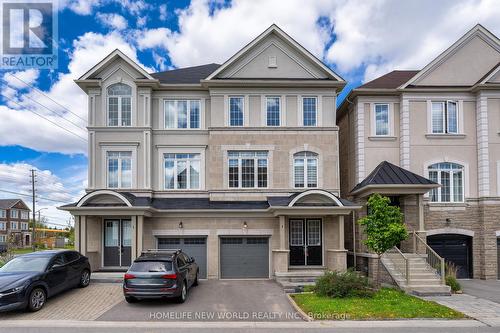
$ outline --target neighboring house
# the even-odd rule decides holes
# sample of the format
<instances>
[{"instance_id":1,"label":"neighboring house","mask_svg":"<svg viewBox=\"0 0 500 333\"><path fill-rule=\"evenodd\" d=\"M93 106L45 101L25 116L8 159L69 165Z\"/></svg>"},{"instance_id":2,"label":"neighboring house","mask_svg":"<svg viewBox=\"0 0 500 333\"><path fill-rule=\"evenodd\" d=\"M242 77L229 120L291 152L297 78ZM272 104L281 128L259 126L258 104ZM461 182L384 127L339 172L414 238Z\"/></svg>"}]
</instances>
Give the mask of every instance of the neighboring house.
<instances>
[{"instance_id":1,"label":"neighboring house","mask_svg":"<svg viewBox=\"0 0 500 333\"><path fill-rule=\"evenodd\" d=\"M369 193L379 192L390 196L394 204L401 206L409 229L418 231L437 252L460 267L459 276L490 279L497 278L500 223L500 40L481 25L477 25L429 64L420 70L393 71L353 90L339 108L337 122L340 128L340 171L342 183L341 195L363 206ZM360 240L362 236L356 224L354 247L352 228L346 230L346 248L357 253L357 266L365 269L369 266L370 256ZM354 214L355 220L366 214L366 208Z\"/></svg>"},{"instance_id":2,"label":"neighboring house","mask_svg":"<svg viewBox=\"0 0 500 333\"><path fill-rule=\"evenodd\" d=\"M23 200L17 199L0 199L0 250L5 250L9 241L11 246L24 247L29 247L31 244L31 234L29 226L29 216L30 210Z\"/></svg>"},{"instance_id":3,"label":"neighboring house","mask_svg":"<svg viewBox=\"0 0 500 333\"><path fill-rule=\"evenodd\" d=\"M308 268L342 270L346 269L346 251L344 247L344 217L359 207L340 198L339 147L336 108L337 95L346 82L279 28L274 24L221 65L211 64L149 74L117 49L75 82L88 94L89 169L87 194L76 203L60 207L75 216L75 242L77 250L89 257L93 269L124 269L144 250L152 248L181 248L194 257L200 266L200 278L268 278L287 274L290 270Z\"/></svg>"}]
</instances>

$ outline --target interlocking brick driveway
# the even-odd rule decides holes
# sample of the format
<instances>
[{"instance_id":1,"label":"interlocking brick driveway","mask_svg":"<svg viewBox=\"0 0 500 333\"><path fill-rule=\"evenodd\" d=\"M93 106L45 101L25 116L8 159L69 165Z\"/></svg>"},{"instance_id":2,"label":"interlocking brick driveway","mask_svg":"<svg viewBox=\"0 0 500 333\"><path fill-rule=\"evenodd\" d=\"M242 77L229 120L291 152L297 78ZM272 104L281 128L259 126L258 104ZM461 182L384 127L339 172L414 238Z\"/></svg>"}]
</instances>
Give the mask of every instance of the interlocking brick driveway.
<instances>
[{"instance_id":1,"label":"interlocking brick driveway","mask_svg":"<svg viewBox=\"0 0 500 333\"><path fill-rule=\"evenodd\" d=\"M123 300L123 296L122 289L120 284L98 283L94 283L83 289L73 289L58 295L53 298L49 299L43 309L34 313L30 313L19 311L4 313L0 313L0 319L5 320L94 320Z\"/></svg>"}]
</instances>

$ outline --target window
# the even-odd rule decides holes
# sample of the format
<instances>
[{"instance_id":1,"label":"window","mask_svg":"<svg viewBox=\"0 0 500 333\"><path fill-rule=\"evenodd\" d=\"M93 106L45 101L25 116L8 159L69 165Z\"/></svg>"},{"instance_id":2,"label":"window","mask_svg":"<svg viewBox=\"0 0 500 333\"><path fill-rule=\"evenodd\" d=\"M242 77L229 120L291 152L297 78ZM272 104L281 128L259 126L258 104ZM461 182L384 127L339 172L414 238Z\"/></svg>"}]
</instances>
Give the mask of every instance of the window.
<instances>
[{"instance_id":1,"label":"window","mask_svg":"<svg viewBox=\"0 0 500 333\"><path fill-rule=\"evenodd\" d=\"M164 107L164 124L165 128L177 128L181 129L186 128L200 128L200 105L201 105L199 100L166 100Z\"/></svg>"},{"instance_id":2,"label":"window","mask_svg":"<svg viewBox=\"0 0 500 333\"><path fill-rule=\"evenodd\" d=\"M23 211L25 210L21 211L21 219L29 219L29 212L27 211Z\"/></svg>"},{"instance_id":3,"label":"window","mask_svg":"<svg viewBox=\"0 0 500 333\"><path fill-rule=\"evenodd\" d=\"M280 126L280 110L281 106L280 101L281 101L280 97L266 97L266 122L267 126Z\"/></svg>"},{"instance_id":4,"label":"window","mask_svg":"<svg viewBox=\"0 0 500 333\"><path fill-rule=\"evenodd\" d=\"M6 218L6 210L2 209L0 209L0 218Z\"/></svg>"},{"instance_id":5,"label":"window","mask_svg":"<svg viewBox=\"0 0 500 333\"><path fill-rule=\"evenodd\" d=\"M15 219L19 218L19 211L15 209L11 209L11 210L10 214L11 218L17 218Z\"/></svg>"},{"instance_id":6,"label":"window","mask_svg":"<svg viewBox=\"0 0 500 333\"><path fill-rule=\"evenodd\" d=\"M117 152L107 152L107 167L108 169L107 178L108 188L131 188L132 184L132 152L128 151L121 151Z\"/></svg>"},{"instance_id":7,"label":"window","mask_svg":"<svg viewBox=\"0 0 500 333\"><path fill-rule=\"evenodd\" d=\"M18 222L12 222L11 220L10 224L11 222L11 229L14 230L18 230Z\"/></svg>"},{"instance_id":8,"label":"window","mask_svg":"<svg viewBox=\"0 0 500 333\"><path fill-rule=\"evenodd\" d=\"M131 87L125 84L121 83L111 85L107 90L108 96L108 126L131 126L131 99L132 91Z\"/></svg>"},{"instance_id":9,"label":"window","mask_svg":"<svg viewBox=\"0 0 500 333\"><path fill-rule=\"evenodd\" d=\"M176 154L172 153L166 153L164 156L164 189L200 189L200 154L192 154L180 153Z\"/></svg>"},{"instance_id":10,"label":"window","mask_svg":"<svg viewBox=\"0 0 500 333\"><path fill-rule=\"evenodd\" d=\"M0 235L0 243L6 243L7 239L6 235Z\"/></svg>"},{"instance_id":11,"label":"window","mask_svg":"<svg viewBox=\"0 0 500 333\"><path fill-rule=\"evenodd\" d=\"M299 152L294 155L294 186L298 188L314 188L318 186L318 154L311 152L307 152Z\"/></svg>"},{"instance_id":12,"label":"window","mask_svg":"<svg viewBox=\"0 0 500 333\"><path fill-rule=\"evenodd\" d=\"M243 126L244 122L244 113L243 109L244 99L243 97L229 97L229 125L232 126Z\"/></svg>"},{"instance_id":13,"label":"window","mask_svg":"<svg viewBox=\"0 0 500 333\"><path fill-rule=\"evenodd\" d=\"M464 183L463 179L464 175L464 166L454 163L445 162L434 164L428 167L429 179L437 183L441 184L441 187L433 189L430 193L430 198L431 202L464 202Z\"/></svg>"},{"instance_id":14,"label":"window","mask_svg":"<svg viewBox=\"0 0 500 333\"><path fill-rule=\"evenodd\" d=\"M6 223L4 222L0 222L0 230L6 230Z\"/></svg>"},{"instance_id":15,"label":"window","mask_svg":"<svg viewBox=\"0 0 500 333\"><path fill-rule=\"evenodd\" d=\"M432 102L431 119L432 133L437 134L458 134L458 117L457 102L453 101L447 101L445 102Z\"/></svg>"},{"instance_id":16,"label":"window","mask_svg":"<svg viewBox=\"0 0 500 333\"><path fill-rule=\"evenodd\" d=\"M304 97L303 100L303 126L316 126L317 124L317 98L315 97Z\"/></svg>"},{"instance_id":17,"label":"window","mask_svg":"<svg viewBox=\"0 0 500 333\"><path fill-rule=\"evenodd\" d=\"M376 104L374 105L375 127L375 135L380 136L387 136L390 134L389 127L389 105L387 104Z\"/></svg>"},{"instance_id":18,"label":"window","mask_svg":"<svg viewBox=\"0 0 500 333\"><path fill-rule=\"evenodd\" d=\"M70 251L72 252L67 252L63 254L65 261L65 262L69 263L78 260L80 258L80 254L77 252Z\"/></svg>"},{"instance_id":19,"label":"window","mask_svg":"<svg viewBox=\"0 0 500 333\"><path fill-rule=\"evenodd\" d=\"M265 151L229 151L228 155L229 188L263 188L267 187L268 175L267 173L268 169L268 153Z\"/></svg>"},{"instance_id":20,"label":"window","mask_svg":"<svg viewBox=\"0 0 500 333\"><path fill-rule=\"evenodd\" d=\"M304 243L303 236L303 221L301 220L290 220L290 246L304 246L303 241Z\"/></svg>"},{"instance_id":21,"label":"window","mask_svg":"<svg viewBox=\"0 0 500 333\"><path fill-rule=\"evenodd\" d=\"M21 225L21 230L28 230L28 223L24 222L22 222Z\"/></svg>"}]
</instances>

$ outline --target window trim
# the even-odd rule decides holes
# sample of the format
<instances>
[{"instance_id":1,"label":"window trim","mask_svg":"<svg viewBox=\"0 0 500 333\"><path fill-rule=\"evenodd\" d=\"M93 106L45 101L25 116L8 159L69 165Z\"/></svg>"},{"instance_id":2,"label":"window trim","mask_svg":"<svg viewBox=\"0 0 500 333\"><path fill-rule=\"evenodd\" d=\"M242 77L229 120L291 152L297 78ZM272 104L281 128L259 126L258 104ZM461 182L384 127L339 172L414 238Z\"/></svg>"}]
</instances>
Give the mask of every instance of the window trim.
<instances>
[{"instance_id":1,"label":"window trim","mask_svg":"<svg viewBox=\"0 0 500 333\"><path fill-rule=\"evenodd\" d=\"M193 191L201 190L201 175L202 171L201 169L202 165L202 161L201 153L181 153L163 153L163 190L168 191L175 190L188 191L195 190ZM165 155L170 154L176 155L179 154L196 154L200 156L196 159L188 158L190 159L178 159L186 162L186 188L178 188L177 170L177 166L178 158L174 157L174 167L173 165L174 173L174 188L167 188L166 178L166 172L165 163L166 159ZM191 181L190 176L190 165L192 160L198 160L200 166L198 184L200 185L196 188L192 188L190 182Z\"/></svg>"},{"instance_id":2,"label":"window trim","mask_svg":"<svg viewBox=\"0 0 500 333\"><path fill-rule=\"evenodd\" d=\"M320 169L319 154L313 151L307 150L302 150L296 152L292 154L292 180L294 189L315 189L319 188L319 177ZM304 152L309 153L316 155L313 157L316 161L316 187L309 187L308 175L308 171L307 160L312 157L307 157L300 158L295 156ZM304 187L298 187L296 182L295 175L295 160L300 159L304 160Z\"/></svg>"},{"instance_id":3,"label":"window trim","mask_svg":"<svg viewBox=\"0 0 500 333\"><path fill-rule=\"evenodd\" d=\"M203 103L201 98L163 98L163 129L171 131L172 130L202 130L202 124ZM174 119L175 127L167 127L167 123L166 118L167 113L166 106L168 101L174 101L176 106L179 101L187 101L187 128L182 128L178 126L178 111L174 115ZM199 108L198 127L191 127L191 123L190 119L191 115L191 102L199 102ZM177 106L175 110L177 111Z\"/></svg>"},{"instance_id":4,"label":"window trim","mask_svg":"<svg viewBox=\"0 0 500 333\"><path fill-rule=\"evenodd\" d=\"M13 230L19 230L19 225L17 221L10 221L10 229ZM14 229L14 225L16 226Z\"/></svg>"},{"instance_id":5,"label":"window trim","mask_svg":"<svg viewBox=\"0 0 500 333\"><path fill-rule=\"evenodd\" d=\"M393 115L393 107L392 103L386 102L377 102L375 103L371 103L371 136L374 137L381 138L390 137L394 136ZM388 133L386 134L377 134L376 108L380 105L387 105L388 117Z\"/></svg>"},{"instance_id":6,"label":"window trim","mask_svg":"<svg viewBox=\"0 0 500 333\"><path fill-rule=\"evenodd\" d=\"M270 186L270 152L267 150L261 150L257 149L253 150L237 149L232 149L227 151L227 158L225 163L227 170L226 180L228 189L241 189L245 190L250 189L268 189ZM237 158L233 158L228 155L232 152L250 152L254 153L261 152L267 152L266 162L267 176L266 183L266 187L259 187L258 174L258 160L263 158L256 155L252 158L243 158L238 156L238 187L230 187L230 172L229 161ZM254 163L254 186L250 187L242 187L242 159L253 159Z\"/></svg>"},{"instance_id":7,"label":"window trim","mask_svg":"<svg viewBox=\"0 0 500 333\"><path fill-rule=\"evenodd\" d=\"M6 243L7 241L7 235L0 235L0 243Z\"/></svg>"},{"instance_id":8,"label":"window trim","mask_svg":"<svg viewBox=\"0 0 500 333\"><path fill-rule=\"evenodd\" d=\"M320 105L319 104L320 99L318 95L302 95L304 96L300 96L300 101L301 100L299 109L300 111L300 117L299 119L301 120L300 125L302 127L312 127L312 128L316 127L320 127L319 120ZM305 125L304 122L304 99L306 99L307 98L314 98L316 101L315 106L316 104L315 117L315 125Z\"/></svg>"},{"instance_id":9,"label":"window trim","mask_svg":"<svg viewBox=\"0 0 500 333\"><path fill-rule=\"evenodd\" d=\"M201 146L177 147L170 147L162 146L158 147L158 164L157 164L159 172L158 176L159 178L159 185L157 181L158 188L162 191L174 192L191 191L201 191L205 190L205 174L206 170L205 166L206 150L206 145L199 145ZM164 154L170 154L200 154L200 175L199 182L200 184L199 189L165 189L165 181L164 158Z\"/></svg>"},{"instance_id":10,"label":"window trim","mask_svg":"<svg viewBox=\"0 0 500 333\"><path fill-rule=\"evenodd\" d=\"M446 99L441 100L428 100L428 110L427 114L428 118L428 130L427 128L428 134L426 135L445 136L458 136L463 134L462 117L462 103L460 100ZM441 104L443 108L442 115L442 127L441 132L434 132L433 123L433 108L434 104ZM450 103L454 103L456 108L456 132L449 132L449 119L448 106Z\"/></svg>"},{"instance_id":11,"label":"window trim","mask_svg":"<svg viewBox=\"0 0 500 333\"><path fill-rule=\"evenodd\" d=\"M19 219L20 213L19 215L19 210L17 209L12 208L10 211L10 218ZM17 216L14 216L14 211L16 213L15 215Z\"/></svg>"},{"instance_id":12,"label":"window trim","mask_svg":"<svg viewBox=\"0 0 500 333\"><path fill-rule=\"evenodd\" d=\"M0 209L0 218L7 218L7 210L3 209Z\"/></svg>"},{"instance_id":13,"label":"window trim","mask_svg":"<svg viewBox=\"0 0 500 333\"><path fill-rule=\"evenodd\" d=\"M283 99L281 95L265 95L264 97L263 110L263 117L264 121L263 125L266 127L272 127L270 128L277 127L281 127L283 123L283 109L282 105L283 103ZM268 100L271 98L277 98L279 102L279 111L278 109L279 117L279 121L278 125L269 125L268 122Z\"/></svg>"},{"instance_id":14,"label":"window trim","mask_svg":"<svg viewBox=\"0 0 500 333\"><path fill-rule=\"evenodd\" d=\"M130 150L109 150L105 152L106 160L105 158L106 178L106 188L111 189L130 189L134 188L134 152ZM118 157L118 186L116 187L110 187L109 182L109 153L113 153L115 152L122 153L129 152L131 153L130 160L131 158L131 176L130 187L123 187L122 184L122 172L121 157Z\"/></svg>"},{"instance_id":15,"label":"window trim","mask_svg":"<svg viewBox=\"0 0 500 333\"><path fill-rule=\"evenodd\" d=\"M6 230L7 228L7 222L5 221L0 221L0 230Z\"/></svg>"},{"instance_id":16,"label":"window trim","mask_svg":"<svg viewBox=\"0 0 500 333\"><path fill-rule=\"evenodd\" d=\"M432 201L432 190L427 194L430 204L462 204L465 202L465 198L467 194L467 190L468 186L466 179L467 175L466 174L467 166L462 163L453 161L442 161L438 162L429 163L426 167L426 175L430 180L430 172L437 172L437 178L436 182L441 184L441 172L447 172L449 175L450 189L449 196L451 201L442 201L442 186L441 186L433 190L437 190L437 201ZM462 167L461 168L460 172L462 176L462 201L455 201L454 197L455 197L453 182L453 176L455 173L455 169L449 170L437 169L431 170L430 167L441 163L445 163L456 164Z\"/></svg>"},{"instance_id":17,"label":"window trim","mask_svg":"<svg viewBox=\"0 0 500 333\"><path fill-rule=\"evenodd\" d=\"M134 102L133 98L134 92L134 87L131 83L118 81L119 82L113 82L106 86L105 89L106 111L106 127L114 127L112 128L121 127L131 127L133 126ZM109 101L111 97L118 98L118 125L110 125L109 106ZM122 115L122 97L130 97L130 125L121 125ZM117 84L123 84L129 86L131 90L131 95L125 95L113 96L109 95L108 90L111 87Z\"/></svg>"},{"instance_id":18,"label":"window trim","mask_svg":"<svg viewBox=\"0 0 500 333\"><path fill-rule=\"evenodd\" d=\"M236 128L241 127L245 127L246 125L246 118L247 118L245 114L246 112L246 101L247 99L245 95L229 95L227 99L227 126L230 127L234 127ZM234 98L240 98L242 101L242 121L241 125L231 125L231 99L233 99Z\"/></svg>"}]
</instances>

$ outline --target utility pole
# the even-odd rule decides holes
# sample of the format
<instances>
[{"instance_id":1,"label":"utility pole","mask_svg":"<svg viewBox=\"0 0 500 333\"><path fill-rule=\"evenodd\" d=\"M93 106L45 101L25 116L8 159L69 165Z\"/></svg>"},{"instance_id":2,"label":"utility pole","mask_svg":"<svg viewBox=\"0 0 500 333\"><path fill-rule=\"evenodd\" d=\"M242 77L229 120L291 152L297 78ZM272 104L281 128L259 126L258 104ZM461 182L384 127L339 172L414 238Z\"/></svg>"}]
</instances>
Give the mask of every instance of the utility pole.
<instances>
[{"instance_id":1,"label":"utility pole","mask_svg":"<svg viewBox=\"0 0 500 333\"><path fill-rule=\"evenodd\" d=\"M36 170L31 168L30 172L31 172L32 192L32 218L33 222L32 231L32 247L34 252L36 249L35 245L36 237L36 220L35 216L36 212L35 187L35 183L36 173L35 175Z\"/></svg>"}]
</instances>

